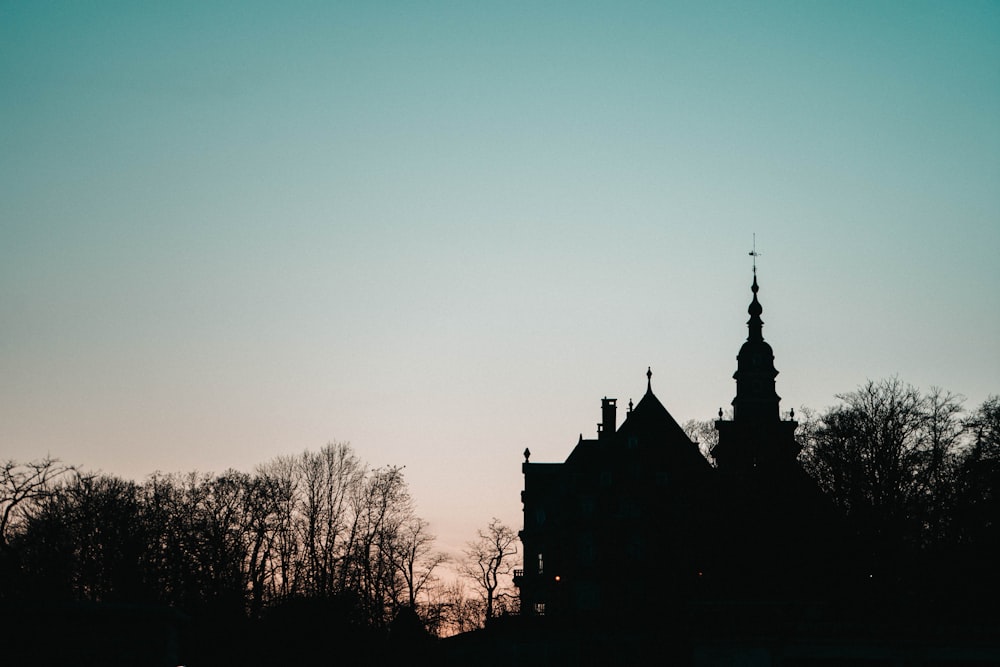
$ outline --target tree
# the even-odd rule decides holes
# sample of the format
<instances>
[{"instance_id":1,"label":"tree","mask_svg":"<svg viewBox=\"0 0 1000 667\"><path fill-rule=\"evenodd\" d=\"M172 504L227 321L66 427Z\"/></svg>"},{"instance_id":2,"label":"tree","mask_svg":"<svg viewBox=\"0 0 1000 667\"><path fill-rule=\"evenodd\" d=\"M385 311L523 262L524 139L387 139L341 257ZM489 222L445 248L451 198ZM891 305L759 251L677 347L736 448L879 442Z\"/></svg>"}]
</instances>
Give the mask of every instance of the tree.
<instances>
[{"instance_id":1,"label":"tree","mask_svg":"<svg viewBox=\"0 0 1000 667\"><path fill-rule=\"evenodd\" d=\"M714 466L714 460L711 455L711 451L718 442L718 432L715 427L715 420L688 420L682 427L685 433L692 441L698 445L700 453Z\"/></svg>"},{"instance_id":2,"label":"tree","mask_svg":"<svg viewBox=\"0 0 1000 667\"><path fill-rule=\"evenodd\" d=\"M350 537L347 533L350 522L350 501L364 481L367 471L346 443L325 445L318 453L305 452L297 459L298 485L301 494L299 525L301 545L304 549L303 584L310 595L325 597L335 594L346 576L347 559L350 549Z\"/></svg>"},{"instance_id":3,"label":"tree","mask_svg":"<svg viewBox=\"0 0 1000 667\"><path fill-rule=\"evenodd\" d=\"M973 548L981 554L1000 552L1000 466L1000 396L989 396L981 406L965 419L964 425L970 441L959 469L956 500L954 541Z\"/></svg>"},{"instance_id":4,"label":"tree","mask_svg":"<svg viewBox=\"0 0 1000 667\"><path fill-rule=\"evenodd\" d=\"M498 603L510 594L506 591L507 581L513 571L514 563L511 557L518 553L516 545L517 533L494 516L485 530L477 531L477 539L468 542L464 552L465 558L460 567L460 572L474 583L478 593L484 601L484 614L486 623L493 618L497 610Z\"/></svg>"},{"instance_id":5,"label":"tree","mask_svg":"<svg viewBox=\"0 0 1000 667\"><path fill-rule=\"evenodd\" d=\"M402 526L413 516L412 503L402 475L402 468L390 466L371 471L357 497L356 516L358 529L353 533L357 538L354 545L357 558L359 590L372 625L383 627L398 612L402 602L403 587L394 562L394 546Z\"/></svg>"},{"instance_id":6,"label":"tree","mask_svg":"<svg viewBox=\"0 0 1000 667\"><path fill-rule=\"evenodd\" d=\"M74 467L61 464L57 459L46 457L39 460L26 463L18 463L12 460L5 461L0 468L0 552L7 546L11 531L23 517L26 507L47 497L52 490L53 483L66 474L73 471Z\"/></svg>"},{"instance_id":7,"label":"tree","mask_svg":"<svg viewBox=\"0 0 1000 667\"><path fill-rule=\"evenodd\" d=\"M278 580L280 576L279 561L275 556L279 553L284 535L291 532L287 509L292 500L293 488L290 480L258 469L257 474L247 480L246 500L247 504L247 536L250 543L247 574L250 584L250 616L259 617L265 601L277 597Z\"/></svg>"},{"instance_id":8,"label":"tree","mask_svg":"<svg viewBox=\"0 0 1000 667\"><path fill-rule=\"evenodd\" d=\"M836 396L842 402L816 415L803 411L804 421L797 437L803 446L800 461L822 489L843 512L857 542L850 548L878 590L890 598L900 599L900 595L935 597L953 595L944 579L945 563L955 564L953 542L960 527L956 524L956 509L963 491L959 483L966 449L966 423L962 416L962 398L934 387L926 394L896 378L868 382L852 392ZM927 572L939 573L933 586Z\"/></svg>"},{"instance_id":9,"label":"tree","mask_svg":"<svg viewBox=\"0 0 1000 667\"><path fill-rule=\"evenodd\" d=\"M438 636L450 636L482 628L484 615L483 602L478 596L469 597L463 579L454 579L433 587L428 592L429 600L424 611L424 622L430 632Z\"/></svg>"},{"instance_id":10,"label":"tree","mask_svg":"<svg viewBox=\"0 0 1000 667\"><path fill-rule=\"evenodd\" d=\"M994 395L987 398L982 405L965 420L965 426L972 438L969 460L1000 460L1000 396Z\"/></svg>"},{"instance_id":11,"label":"tree","mask_svg":"<svg viewBox=\"0 0 1000 667\"><path fill-rule=\"evenodd\" d=\"M26 519L23 530L11 543L20 556L23 591L27 596L63 600L98 602L117 601L146 601L152 594L146 582L143 560L147 537L140 510L137 486L132 482L108 475L77 475L53 488Z\"/></svg>"},{"instance_id":12,"label":"tree","mask_svg":"<svg viewBox=\"0 0 1000 667\"><path fill-rule=\"evenodd\" d=\"M298 458L290 456L281 456L257 467L256 476L265 487L272 487L277 490L274 500L274 514L266 543L262 545L263 553L259 554L261 569L257 576L264 576L261 596L269 601L288 599L302 592L302 584L300 580L302 549L297 529L300 489L300 479L298 473Z\"/></svg>"},{"instance_id":13,"label":"tree","mask_svg":"<svg viewBox=\"0 0 1000 667\"><path fill-rule=\"evenodd\" d=\"M393 563L402 577L406 587L407 605L415 610L417 606L417 596L432 579L434 570L448 560L447 554L433 551L435 536L428 532L429 523L418 517L413 517L401 526L394 548Z\"/></svg>"},{"instance_id":14,"label":"tree","mask_svg":"<svg viewBox=\"0 0 1000 667\"><path fill-rule=\"evenodd\" d=\"M904 528L913 529L925 524L945 505L961 446L961 398L935 388L927 395L895 378L877 382L869 381L854 392L838 395L841 404L820 415L800 436L804 445L801 461L821 486L842 509L874 535L888 538Z\"/></svg>"}]
</instances>

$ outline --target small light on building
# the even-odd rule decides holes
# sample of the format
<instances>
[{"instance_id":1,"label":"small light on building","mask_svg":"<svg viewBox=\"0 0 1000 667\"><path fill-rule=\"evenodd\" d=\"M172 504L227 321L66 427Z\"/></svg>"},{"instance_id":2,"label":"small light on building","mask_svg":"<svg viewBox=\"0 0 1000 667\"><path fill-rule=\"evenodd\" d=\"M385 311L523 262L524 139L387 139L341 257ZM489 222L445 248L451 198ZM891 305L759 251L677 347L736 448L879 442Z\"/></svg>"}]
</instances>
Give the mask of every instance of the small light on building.
<instances>
[{"instance_id":1,"label":"small light on building","mask_svg":"<svg viewBox=\"0 0 1000 667\"><path fill-rule=\"evenodd\" d=\"M561 577L558 575L557 574L554 578L555 581L557 582L561 581Z\"/></svg>"}]
</instances>

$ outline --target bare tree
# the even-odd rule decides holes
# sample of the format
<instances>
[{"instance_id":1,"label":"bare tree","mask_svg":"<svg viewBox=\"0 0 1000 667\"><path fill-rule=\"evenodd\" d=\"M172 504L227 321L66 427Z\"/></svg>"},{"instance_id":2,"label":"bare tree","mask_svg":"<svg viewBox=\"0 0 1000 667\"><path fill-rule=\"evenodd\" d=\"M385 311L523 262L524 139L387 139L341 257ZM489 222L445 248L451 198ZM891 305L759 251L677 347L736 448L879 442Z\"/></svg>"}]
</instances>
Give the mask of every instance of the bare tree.
<instances>
[{"instance_id":1,"label":"bare tree","mask_svg":"<svg viewBox=\"0 0 1000 667\"><path fill-rule=\"evenodd\" d=\"M1000 460L1000 396L994 395L987 398L965 421L965 426L971 437L970 450L968 454L969 458L976 460Z\"/></svg>"},{"instance_id":2,"label":"bare tree","mask_svg":"<svg viewBox=\"0 0 1000 667\"><path fill-rule=\"evenodd\" d=\"M974 551L988 558L1000 550L1000 522L996 521L1000 513L1000 396L993 395L987 398L981 406L965 419L965 425L968 443L960 468L956 503L954 541L972 546ZM995 567L991 566L988 571L995 572Z\"/></svg>"},{"instance_id":3,"label":"bare tree","mask_svg":"<svg viewBox=\"0 0 1000 667\"><path fill-rule=\"evenodd\" d=\"M274 486L278 491L273 498L275 503L274 525L268 536L264 553L260 555L265 587L263 596L271 601L287 599L301 592L303 585L301 574L302 549L297 528L301 480L298 474L298 458L290 456L281 456L257 467L257 477L266 481L265 486Z\"/></svg>"},{"instance_id":4,"label":"bare tree","mask_svg":"<svg viewBox=\"0 0 1000 667\"><path fill-rule=\"evenodd\" d=\"M278 571L273 558L281 533L288 530L289 524L284 520L286 515L283 509L291 499L292 486L289 481L258 470L257 474L246 479L247 487L245 492L246 514L245 534L249 546L247 556L247 576L250 588L249 614L255 617L259 615L269 594L276 589L275 581Z\"/></svg>"},{"instance_id":5,"label":"bare tree","mask_svg":"<svg viewBox=\"0 0 1000 667\"><path fill-rule=\"evenodd\" d=\"M799 440L804 444L801 462L823 489L846 513L869 539L884 545L906 541L916 543L943 536L962 448L961 397L936 388L926 395L895 377L877 382L871 380L853 392L837 395L842 403L811 419L801 431Z\"/></svg>"},{"instance_id":6,"label":"bare tree","mask_svg":"<svg viewBox=\"0 0 1000 667\"><path fill-rule=\"evenodd\" d=\"M480 529L475 540L468 542L464 552L466 559L460 564L460 573L475 583L477 591L484 601L484 614L487 622L494 617L497 610L498 602L507 594L508 581L514 567L513 556L518 553L516 545L517 533L494 516L485 530Z\"/></svg>"},{"instance_id":7,"label":"bare tree","mask_svg":"<svg viewBox=\"0 0 1000 667\"><path fill-rule=\"evenodd\" d=\"M433 550L435 536L428 532L429 522L415 516L402 525L395 545L393 562L405 582L408 605L416 610L417 604L417 596L432 579L434 570L448 560L447 555Z\"/></svg>"},{"instance_id":8,"label":"bare tree","mask_svg":"<svg viewBox=\"0 0 1000 667\"><path fill-rule=\"evenodd\" d=\"M298 459L297 470L299 474L301 494L300 513L300 540L305 550L304 572L308 590L312 595L329 596L337 592L338 576L344 569L350 546L350 540L346 533L349 522L348 512L351 494L362 485L366 471L347 443L327 444L318 453L304 452Z\"/></svg>"},{"instance_id":9,"label":"bare tree","mask_svg":"<svg viewBox=\"0 0 1000 667\"><path fill-rule=\"evenodd\" d=\"M82 475L77 473L53 487L26 519L24 529L11 541L11 547L18 550L21 562L20 575L28 585L25 594L56 599L100 602L133 600L144 596L143 555L147 542L136 484L108 475Z\"/></svg>"},{"instance_id":10,"label":"bare tree","mask_svg":"<svg viewBox=\"0 0 1000 667\"><path fill-rule=\"evenodd\" d=\"M714 460L710 452L718 442L718 431L716 430L714 420L688 420L682 427L685 433L692 441L698 445L700 453L714 466Z\"/></svg>"},{"instance_id":11,"label":"bare tree","mask_svg":"<svg viewBox=\"0 0 1000 667\"><path fill-rule=\"evenodd\" d=\"M57 459L46 457L39 460L21 464L11 460L4 462L0 468L0 551L7 546L11 530L23 516L23 510L29 504L45 498L51 492L53 482L65 474L75 469L71 466L63 465Z\"/></svg>"},{"instance_id":12,"label":"bare tree","mask_svg":"<svg viewBox=\"0 0 1000 667\"><path fill-rule=\"evenodd\" d=\"M430 632L438 636L446 637L482 628L484 623L484 603L478 596L470 597L462 579L455 579L440 584L429 590L425 613L425 624Z\"/></svg>"},{"instance_id":13,"label":"bare tree","mask_svg":"<svg viewBox=\"0 0 1000 667\"><path fill-rule=\"evenodd\" d=\"M369 620L375 626L384 626L401 605L402 587L397 580L397 569L392 565L393 546L400 527L412 514L412 504L400 467L390 466L369 471L363 480L353 491L350 501L352 521L348 534L348 568L344 573L342 589L355 591Z\"/></svg>"}]
</instances>

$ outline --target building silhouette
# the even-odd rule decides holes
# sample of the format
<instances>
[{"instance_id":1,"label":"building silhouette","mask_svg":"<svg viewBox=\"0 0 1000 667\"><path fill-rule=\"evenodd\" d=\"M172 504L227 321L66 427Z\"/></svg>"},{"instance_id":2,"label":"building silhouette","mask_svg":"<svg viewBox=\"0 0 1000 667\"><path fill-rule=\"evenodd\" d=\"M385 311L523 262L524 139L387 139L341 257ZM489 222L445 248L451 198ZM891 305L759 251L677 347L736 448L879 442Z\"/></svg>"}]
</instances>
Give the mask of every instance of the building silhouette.
<instances>
[{"instance_id":1,"label":"building silhouette","mask_svg":"<svg viewBox=\"0 0 1000 667\"><path fill-rule=\"evenodd\" d=\"M799 465L794 410L781 417L773 350L764 339L759 287L754 266L747 338L738 352L731 420L720 409L710 463L652 391L652 371L647 369L647 391L635 406L629 402L620 424L616 398L602 398L597 438L581 438L563 463L533 463L526 448L523 466L523 566L513 576L522 602L520 614L497 618L483 630L466 633L446 642L440 665L647 665L825 667L890 664L927 666L1000 664L994 595L981 595L980 583L989 591L995 566L979 568L961 585L963 568L982 562L960 550L939 561L911 553L873 573L872 547ZM955 587L922 599L921 591L935 582Z\"/></svg>"},{"instance_id":2,"label":"building silhouette","mask_svg":"<svg viewBox=\"0 0 1000 667\"><path fill-rule=\"evenodd\" d=\"M712 466L652 391L652 370L647 370L647 392L633 408L631 400L622 423L617 425L617 400L602 398L602 418L595 440L581 437L564 463L533 463L525 450L522 531L524 566L514 574L523 615L562 618L594 618L626 622L683 612L695 601L724 600L728 603L812 599L834 589L844 565L834 511L796 461L795 420L780 417L773 349L764 341L756 272L754 268L747 338L737 355L736 388L731 420L724 419L720 408Z\"/></svg>"}]
</instances>

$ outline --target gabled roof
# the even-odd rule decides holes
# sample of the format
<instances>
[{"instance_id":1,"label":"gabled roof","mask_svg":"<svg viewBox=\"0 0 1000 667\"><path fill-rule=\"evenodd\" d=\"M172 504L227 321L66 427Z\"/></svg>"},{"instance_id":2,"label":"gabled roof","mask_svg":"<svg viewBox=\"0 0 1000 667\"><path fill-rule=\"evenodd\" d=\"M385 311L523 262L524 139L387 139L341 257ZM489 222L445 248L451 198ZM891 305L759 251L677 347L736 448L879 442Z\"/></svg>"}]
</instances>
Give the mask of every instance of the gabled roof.
<instances>
[{"instance_id":1,"label":"gabled roof","mask_svg":"<svg viewBox=\"0 0 1000 667\"><path fill-rule=\"evenodd\" d=\"M658 436L670 441L678 440L690 443L690 439L680 426L651 390L650 388L635 407L626 415L626 419L619 429L619 433L626 431L637 433L645 433Z\"/></svg>"},{"instance_id":2,"label":"gabled roof","mask_svg":"<svg viewBox=\"0 0 1000 667\"><path fill-rule=\"evenodd\" d=\"M633 450L637 444L644 457L662 458L685 467L710 467L698 448L651 390L651 371L647 371L647 377L649 381L645 395L626 415L624 420L610 438L586 439L581 436L577 444L566 460L566 464L588 466L602 457L615 456Z\"/></svg>"},{"instance_id":3,"label":"gabled roof","mask_svg":"<svg viewBox=\"0 0 1000 667\"><path fill-rule=\"evenodd\" d=\"M675 465L682 465L686 467L710 468L710 464L701 454L697 446L649 388L619 428L615 439L619 446L627 448L630 438L638 438L638 445L644 449L649 446L656 452L665 457Z\"/></svg>"}]
</instances>

